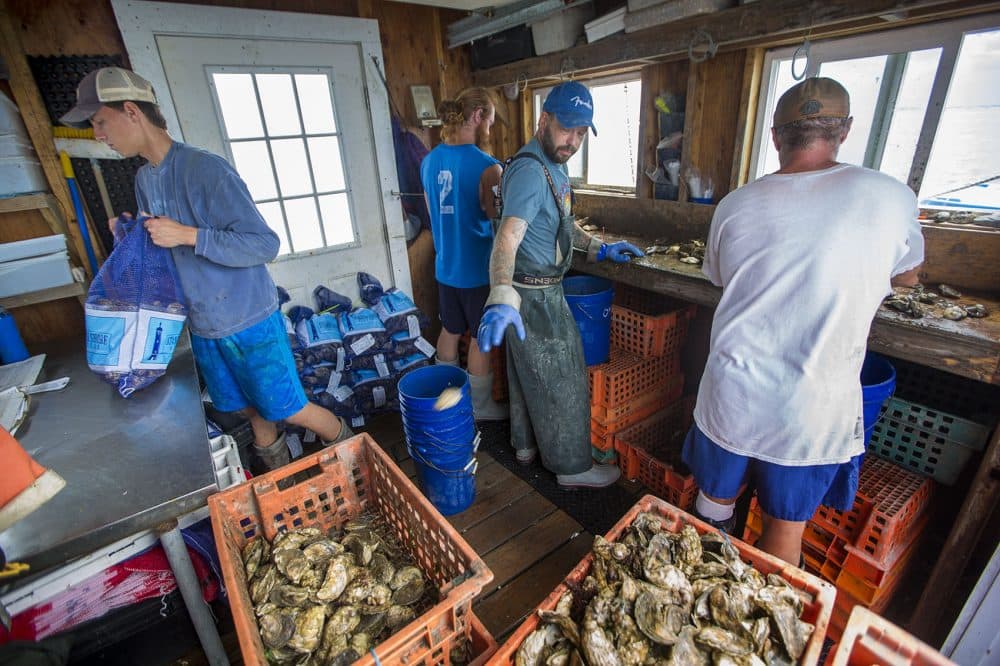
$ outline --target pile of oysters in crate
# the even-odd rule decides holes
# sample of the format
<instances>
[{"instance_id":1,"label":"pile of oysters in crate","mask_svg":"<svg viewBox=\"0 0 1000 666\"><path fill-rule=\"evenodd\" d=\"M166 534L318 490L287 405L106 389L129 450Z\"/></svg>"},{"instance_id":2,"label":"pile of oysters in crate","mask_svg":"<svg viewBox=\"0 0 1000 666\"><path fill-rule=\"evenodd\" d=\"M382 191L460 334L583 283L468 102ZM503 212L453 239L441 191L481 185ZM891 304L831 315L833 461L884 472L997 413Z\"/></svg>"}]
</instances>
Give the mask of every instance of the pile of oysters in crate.
<instances>
[{"instance_id":1,"label":"pile of oysters in crate","mask_svg":"<svg viewBox=\"0 0 1000 666\"><path fill-rule=\"evenodd\" d=\"M386 523L369 514L363 514L331 534L314 527L299 528L279 533L271 543L261 536L247 543L241 551L249 594L268 661L272 663L321 664L350 664L411 621L437 601L437 592L394 537Z\"/></svg>"}]
</instances>

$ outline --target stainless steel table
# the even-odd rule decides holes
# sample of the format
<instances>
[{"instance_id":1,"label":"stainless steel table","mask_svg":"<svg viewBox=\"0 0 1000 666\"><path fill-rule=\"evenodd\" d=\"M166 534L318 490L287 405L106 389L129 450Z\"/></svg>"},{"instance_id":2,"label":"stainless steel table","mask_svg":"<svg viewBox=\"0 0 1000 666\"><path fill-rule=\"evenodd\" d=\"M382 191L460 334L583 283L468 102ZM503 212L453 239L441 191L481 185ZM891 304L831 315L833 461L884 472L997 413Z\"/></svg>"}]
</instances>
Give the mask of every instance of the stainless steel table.
<instances>
[{"instance_id":1,"label":"stainless steel table","mask_svg":"<svg viewBox=\"0 0 1000 666\"><path fill-rule=\"evenodd\" d=\"M164 377L126 400L87 367L82 341L69 340L48 353L39 382L70 376L70 384L64 391L33 395L29 414L16 437L29 454L42 465L59 473L66 481L66 487L52 499L0 535L0 544L9 560L30 564L30 577L13 582L14 588L27 584L38 575L130 536L153 530L163 544L210 663L228 664L215 625L202 597L177 526L177 518L205 505L207 496L217 490L198 383L189 338L185 332Z\"/></svg>"}]
</instances>

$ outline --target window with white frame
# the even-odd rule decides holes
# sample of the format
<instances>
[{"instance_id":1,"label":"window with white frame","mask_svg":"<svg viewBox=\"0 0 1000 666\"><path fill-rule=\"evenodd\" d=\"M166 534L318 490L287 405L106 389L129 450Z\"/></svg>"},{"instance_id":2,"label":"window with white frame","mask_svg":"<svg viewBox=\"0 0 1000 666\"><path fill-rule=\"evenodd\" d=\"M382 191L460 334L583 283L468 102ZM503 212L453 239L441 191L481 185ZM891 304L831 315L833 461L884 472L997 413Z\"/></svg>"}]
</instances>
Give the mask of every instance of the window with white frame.
<instances>
[{"instance_id":1,"label":"window with white frame","mask_svg":"<svg viewBox=\"0 0 1000 666\"><path fill-rule=\"evenodd\" d=\"M581 148L567 163L568 172L574 185L603 189L634 191L637 177L639 136L639 117L641 102L641 81L637 75L582 81L589 88L594 102L594 121L598 134L589 133ZM541 113L543 103L552 87L533 90L535 128Z\"/></svg>"},{"instance_id":2,"label":"window with white frame","mask_svg":"<svg viewBox=\"0 0 1000 666\"><path fill-rule=\"evenodd\" d=\"M264 219L280 238L279 256L296 254L353 243L356 237L348 195L348 189L330 75L321 71L281 71L270 67L265 71L234 71L230 68L209 71L227 147L237 170L246 183L253 199Z\"/></svg>"},{"instance_id":3,"label":"window with white frame","mask_svg":"<svg viewBox=\"0 0 1000 666\"><path fill-rule=\"evenodd\" d=\"M778 160L769 131L777 98L803 76L830 76L844 84L851 96L852 130L840 151L838 160L880 170L910 185L917 192L921 207L991 212L1000 211L1000 69L1000 15L991 15L873 34L769 51L764 62L764 85L759 102L751 176L755 178L778 169Z\"/></svg>"}]
</instances>

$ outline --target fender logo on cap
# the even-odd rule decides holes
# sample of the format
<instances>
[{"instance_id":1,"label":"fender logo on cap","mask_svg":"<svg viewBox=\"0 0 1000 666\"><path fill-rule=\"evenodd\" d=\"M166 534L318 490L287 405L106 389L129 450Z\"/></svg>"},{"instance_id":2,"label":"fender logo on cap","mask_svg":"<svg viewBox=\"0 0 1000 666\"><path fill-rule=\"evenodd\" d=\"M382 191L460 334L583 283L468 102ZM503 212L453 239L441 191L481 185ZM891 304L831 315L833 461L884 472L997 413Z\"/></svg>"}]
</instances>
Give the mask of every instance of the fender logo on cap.
<instances>
[{"instance_id":1,"label":"fender logo on cap","mask_svg":"<svg viewBox=\"0 0 1000 666\"><path fill-rule=\"evenodd\" d=\"M592 104L583 99L578 95L571 98L570 101L573 102L575 106L584 106L589 109L593 110Z\"/></svg>"}]
</instances>

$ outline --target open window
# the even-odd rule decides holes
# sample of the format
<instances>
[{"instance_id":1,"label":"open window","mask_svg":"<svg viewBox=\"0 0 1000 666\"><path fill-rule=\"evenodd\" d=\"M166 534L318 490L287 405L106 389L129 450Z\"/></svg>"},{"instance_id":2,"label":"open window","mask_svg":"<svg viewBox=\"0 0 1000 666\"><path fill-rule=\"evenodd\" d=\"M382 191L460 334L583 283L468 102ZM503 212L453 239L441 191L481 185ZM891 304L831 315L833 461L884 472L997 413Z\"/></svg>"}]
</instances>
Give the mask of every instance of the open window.
<instances>
[{"instance_id":1,"label":"open window","mask_svg":"<svg viewBox=\"0 0 1000 666\"><path fill-rule=\"evenodd\" d=\"M839 160L883 171L910 185L923 207L991 212L1000 211L1000 91L995 84L1000 76L1000 16L994 15L817 43L807 47L788 47L769 51L765 59L762 93L759 102L751 175L753 179L778 169L778 159L769 134L776 99L801 76L829 76L842 82L851 94L853 129L839 152Z\"/></svg>"},{"instance_id":2,"label":"open window","mask_svg":"<svg viewBox=\"0 0 1000 666\"><path fill-rule=\"evenodd\" d=\"M616 191L634 192L639 160L639 123L641 103L641 81L638 74L582 81L589 88L594 100L594 122L598 132L597 137L590 133L579 151L566 163L573 186ZM545 99L552 87L533 89L534 130L537 125Z\"/></svg>"}]
</instances>

